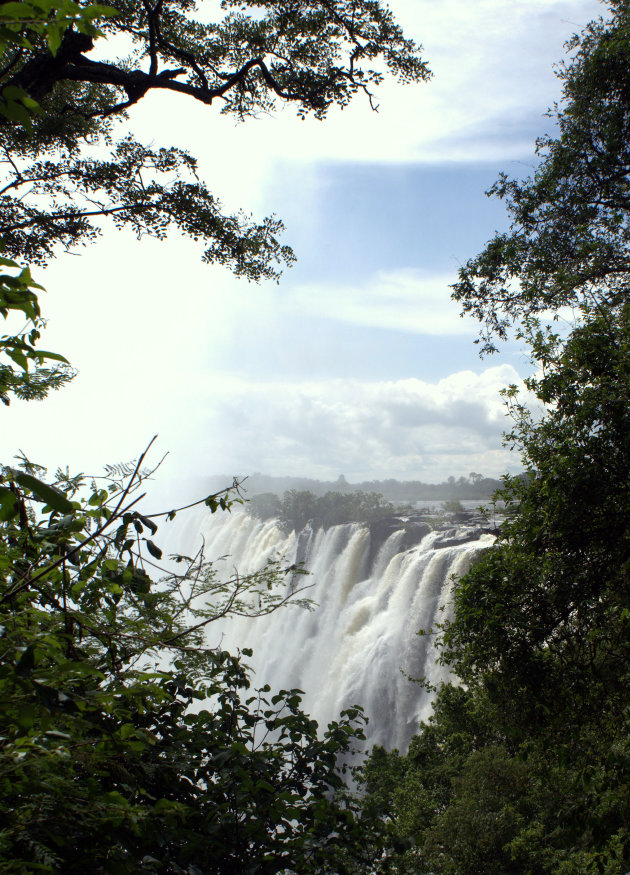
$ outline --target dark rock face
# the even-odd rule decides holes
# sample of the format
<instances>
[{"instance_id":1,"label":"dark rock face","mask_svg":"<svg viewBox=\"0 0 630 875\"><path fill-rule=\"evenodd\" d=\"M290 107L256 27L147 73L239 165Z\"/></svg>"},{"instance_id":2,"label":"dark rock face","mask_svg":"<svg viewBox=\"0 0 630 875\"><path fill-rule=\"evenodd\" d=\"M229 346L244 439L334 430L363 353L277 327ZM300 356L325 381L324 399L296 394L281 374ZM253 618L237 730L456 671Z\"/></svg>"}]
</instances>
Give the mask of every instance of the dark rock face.
<instances>
[{"instance_id":1,"label":"dark rock face","mask_svg":"<svg viewBox=\"0 0 630 875\"><path fill-rule=\"evenodd\" d=\"M431 532L431 528L428 523L416 520L409 520L404 523L405 533L401 546L401 550L406 550L419 544L424 537Z\"/></svg>"},{"instance_id":2,"label":"dark rock face","mask_svg":"<svg viewBox=\"0 0 630 875\"><path fill-rule=\"evenodd\" d=\"M422 539L431 531L431 527L424 521L410 517L389 516L376 521L370 522L368 526L370 533L370 549L368 559L368 567L371 568L382 546L393 533L404 530L404 534L399 547L400 551L407 550L419 544Z\"/></svg>"},{"instance_id":3,"label":"dark rock face","mask_svg":"<svg viewBox=\"0 0 630 875\"><path fill-rule=\"evenodd\" d=\"M370 545L367 564L369 569L372 569L377 556L382 546L391 535L400 530L401 526L401 520L396 517L387 517L367 524L370 532Z\"/></svg>"},{"instance_id":4,"label":"dark rock face","mask_svg":"<svg viewBox=\"0 0 630 875\"><path fill-rule=\"evenodd\" d=\"M373 544L378 550L389 536L395 532L400 530L401 526L401 519L393 516L380 519L369 523L368 526Z\"/></svg>"},{"instance_id":5,"label":"dark rock face","mask_svg":"<svg viewBox=\"0 0 630 875\"><path fill-rule=\"evenodd\" d=\"M390 536L398 532L403 533L397 549L400 553L418 546L429 533L438 530L439 534L434 543L434 549L441 549L460 545L477 540L485 533L498 534L498 528L491 529L483 525L487 521L475 511L463 511L440 519L421 511L397 515L393 514L380 519L360 524L370 531L370 546L365 565L365 573L369 574L382 547ZM298 561L303 562L307 561L314 533L323 525L323 520L314 517L298 535Z\"/></svg>"}]
</instances>

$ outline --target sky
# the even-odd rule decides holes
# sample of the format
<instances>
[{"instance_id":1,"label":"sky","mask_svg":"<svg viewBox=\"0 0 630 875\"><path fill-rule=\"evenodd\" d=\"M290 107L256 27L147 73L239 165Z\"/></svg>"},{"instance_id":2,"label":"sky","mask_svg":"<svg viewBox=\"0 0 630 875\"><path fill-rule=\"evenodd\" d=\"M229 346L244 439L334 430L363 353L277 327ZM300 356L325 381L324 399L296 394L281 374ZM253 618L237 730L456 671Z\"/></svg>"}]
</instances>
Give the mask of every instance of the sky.
<instances>
[{"instance_id":1,"label":"sky","mask_svg":"<svg viewBox=\"0 0 630 875\"><path fill-rule=\"evenodd\" d=\"M183 147L199 158L201 175L226 206L260 216L277 213L287 225L282 240L293 247L299 260L277 283L249 284L220 268L201 264L201 246L172 234L166 241L140 240L105 225L100 241L74 254L63 254L34 276L48 289L40 304L48 322L44 347L65 353L79 373L71 385L42 402L17 402L0 412L0 452L6 461L19 449L41 464L98 474L104 465L134 459L157 433L157 454L169 453L160 473L163 483L191 483L211 474L242 475L255 472L350 480L398 478L437 482L474 471L493 477L520 469L518 455L501 445L507 422L499 390L530 373L526 352L513 343L488 360L477 357L475 321L461 318L449 294L459 268L509 223L502 204L484 195L501 171L524 178L535 168L534 139L554 129L546 111L561 95L553 66L562 59L565 39L605 10L594 0L391 0L389 5L408 35L420 42L434 77L429 83L404 87L386 80L378 91L379 112L359 99L343 112L333 109L325 122L298 119L291 107L242 125L188 99L161 94L146 96L132 112L128 128L142 141Z\"/></svg>"}]
</instances>

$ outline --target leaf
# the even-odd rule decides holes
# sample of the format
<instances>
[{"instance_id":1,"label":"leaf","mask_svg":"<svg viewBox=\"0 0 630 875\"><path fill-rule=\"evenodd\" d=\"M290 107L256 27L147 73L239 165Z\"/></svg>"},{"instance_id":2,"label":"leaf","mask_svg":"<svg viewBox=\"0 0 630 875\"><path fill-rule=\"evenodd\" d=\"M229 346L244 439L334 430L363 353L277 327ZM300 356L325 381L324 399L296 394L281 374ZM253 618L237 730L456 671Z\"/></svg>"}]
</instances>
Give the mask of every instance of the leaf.
<instances>
[{"instance_id":1,"label":"leaf","mask_svg":"<svg viewBox=\"0 0 630 875\"><path fill-rule=\"evenodd\" d=\"M138 517L151 532L151 534L155 534L158 530L158 526L149 518L143 515L139 514L138 513Z\"/></svg>"},{"instance_id":2,"label":"leaf","mask_svg":"<svg viewBox=\"0 0 630 875\"><path fill-rule=\"evenodd\" d=\"M33 705L29 703L23 703L18 706L18 711L17 722L21 729L27 731L31 729L34 723L35 717L35 709Z\"/></svg>"},{"instance_id":3,"label":"leaf","mask_svg":"<svg viewBox=\"0 0 630 875\"><path fill-rule=\"evenodd\" d=\"M39 103L32 98L27 94L22 97L22 104L33 112L41 113L43 111L40 106Z\"/></svg>"},{"instance_id":4,"label":"leaf","mask_svg":"<svg viewBox=\"0 0 630 875\"><path fill-rule=\"evenodd\" d=\"M5 102L0 99L0 113L11 121L19 122L30 132L32 129L32 121L27 109L20 103L13 101Z\"/></svg>"},{"instance_id":5,"label":"leaf","mask_svg":"<svg viewBox=\"0 0 630 875\"><path fill-rule=\"evenodd\" d=\"M162 558L162 550L154 544L154 542L148 539L145 539L146 544L149 552L152 556L158 560Z\"/></svg>"},{"instance_id":6,"label":"leaf","mask_svg":"<svg viewBox=\"0 0 630 875\"><path fill-rule=\"evenodd\" d=\"M21 352L17 349L7 349L6 353L16 364L22 368L25 372L28 371L28 362L26 356Z\"/></svg>"},{"instance_id":7,"label":"leaf","mask_svg":"<svg viewBox=\"0 0 630 875\"><path fill-rule=\"evenodd\" d=\"M151 578L141 570L134 568L132 572L132 579L130 583L131 588L136 594L143 595L149 593L152 582Z\"/></svg>"},{"instance_id":8,"label":"leaf","mask_svg":"<svg viewBox=\"0 0 630 875\"><path fill-rule=\"evenodd\" d=\"M35 664L34 654L35 654L34 646L31 645L25 649L20 658L15 669L17 675L25 676L31 673Z\"/></svg>"},{"instance_id":9,"label":"leaf","mask_svg":"<svg viewBox=\"0 0 630 875\"><path fill-rule=\"evenodd\" d=\"M13 2L10 2L0 5L0 17L15 20L19 20L37 17L37 11L31 6L25 3Z\"/></svg>"},{"instance_id":10,"label":"leaf","mask_svg":"<svg viewBox=\"0 0 630 875\"><path fill-rule=\"evenodd\" d=\"M86 588L87 582L86 580L79 580L72 586L71 591L72 598L76 599L80 596L81 592Z\"/></svg>"},{"instance_id":11,"label":"leaf","mask_svg":"<svg viewBox=\"0 0 630 875\"><path fill-rule=\"evenodd\" d=\"M52 55L55 56L61 44L62 36L62 28L51 24L47 27L47 42Z\"/></svg>"},{"instance_id":12,"label":"leaf","mask_svg":"<svg viewBox=\"0 0 630 875\"><path fill-rule=\"evenodd\" d=\"M21 88L12 85L3 88L2 95L6 101L11 101L22 100L28 94Z\"/></svg>"},{"instance_id":13,"label":"leaf","mask_svg":"<svg viewBox=\"0 0 630 875\"><path fill-rule=\"evenodd\" d=\"M11 519L17 514L19 509L17 497L11 490L5 487L0 487L0 522L5 522Z\"/></svg>"},{"instance_id":14,"label":"leaf","mask_svg":"<svg viewBox=\"0 0 630 875\"><path fill-rule=\"evenodd\" d=\"M58 361L69 364L69 360L60 354L49 351L43 350L37 350L35 354L40 358L46 358Z\"/></svg>"},{"instance_id":15,"label":"leaf","mask_svg":"<svg viewBox=\"0 0 630 875\"><path fill-rule=\"evenodd\" d=\"M62 513L74 513L74 507L71 501L59 490L54 487L44 483L31 475L24 472L20 472L15 475L15 480L23 487L30 490L52 508Z\"/></svg>"},{"instance_id":16,"label":"leaf","mask_svg":"<svg viewBox=\"0 0 630 875\"><path fill-rule=\"evenodd\" d=\"M84 9L84 14L94 17L109 16L107 17L115 16L119 14L118 10L114 7L102 4L91 4Z\"/></svg>"}]
</instances>

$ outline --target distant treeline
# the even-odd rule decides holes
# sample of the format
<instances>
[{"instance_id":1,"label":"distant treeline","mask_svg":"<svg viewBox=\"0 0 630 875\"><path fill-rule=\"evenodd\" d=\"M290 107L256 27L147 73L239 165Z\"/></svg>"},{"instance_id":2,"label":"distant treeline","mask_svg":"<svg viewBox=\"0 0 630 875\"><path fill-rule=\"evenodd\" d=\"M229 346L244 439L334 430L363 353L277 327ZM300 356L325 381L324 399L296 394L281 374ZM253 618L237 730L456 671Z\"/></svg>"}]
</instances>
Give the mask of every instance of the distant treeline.
<instances>
[{"instance_id":1,"label":"distant treeline","mask_svg":"<svg viewBox=\"0 0 630 875\"><path fill-rule=\"evenodd\" d=\"M287 530L300 531L309 521L313 521L327 528L349 522L372 522L391 515L396 509L378 493L366 493L354 490L346 493L330 491L320 497L307 490L287 490L281 500L276 494L270 492L257 494L249 500L248 509L253 515L263 519L278 518Z\"/></svg>"},{"instance_id":2,"label":"distant treeline","mask_svg":"<svg viewBox=\"0 0 630 875\"><path fill-rule=\"evenodd\" d=\"M501 480L486 477L473 471L467 477L461 476L457 478L451 476L445 481L435 484L424 483L420 481L401 481L393 479L365 481L357 483L349 483L342 474L336 481L324 481L302 477L277 477L256 473L247 477L244 486L248 498L265 493L271 493L277 496L293 490L300 492L307 491L320 498L331 492L346 494L355 493L377 493L386 500L398 504L406 504L426 500L448 500L483 499L489 497L503 485ZM209 485L212 490L222 488L231 481L231 477L211 477Z\"/></svg>"}]
</instances>

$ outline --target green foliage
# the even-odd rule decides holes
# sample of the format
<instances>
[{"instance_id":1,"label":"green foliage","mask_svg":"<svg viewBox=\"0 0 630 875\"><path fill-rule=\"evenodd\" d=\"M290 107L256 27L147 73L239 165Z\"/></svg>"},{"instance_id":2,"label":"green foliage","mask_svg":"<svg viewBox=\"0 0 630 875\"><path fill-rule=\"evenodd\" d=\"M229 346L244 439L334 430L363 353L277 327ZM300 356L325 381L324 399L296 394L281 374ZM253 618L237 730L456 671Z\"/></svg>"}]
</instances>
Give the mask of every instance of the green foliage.
<instances>
[{"instance_id":1,"label":"green foliage","mask_svg":"<svg viewBox=\"0 0 630 875\"><path fill-rule=\"evenodd\" d=\"M282 223L273 217L256 224L243 214L224 215L219 202L197 178L197 161L180 149L149 149L128 136L114 146L109 160L66 154L61 164L53 151L42 160L16 155L8 172L8 182L0 194L1 232L8 253L36 263L45 263L60 245L67 249L92 242L100 234L94 219L107 215L119 229L128 225L138 237L148 234L163 239L171 226L194 239L208 239L202 260L227 266L236 274L255 281L278 277L274 264L280 260L290 264L295 259L290 249L279 244L276 236L282 229ZM4 137L7 148L13 132L0 130L0 142Z\"/></svg>"},{"instance_id":2,"label":"green foliage","mask_svg":"<svg viewBox=\"0 0 630 875\"><path fill-rule=\"evenodd\" d=\"M452 476L440 483L424 483L420 481L401 481L393 479L364 481L350 484L346 481L342 486L339 480L317 480L305 477L273 476L257 473L247 476L247 489L252 494L252 503L257 502L259 494L270 494L277 497L292 489L299 491L308 491L320 496L328 492L347 492L358 491L366 493L378 493L387 501L400 505L424 501L459 500L484 500L492 496L494 492L502 486L502 481L471 472L468 477L461 476L457 478ZM226 481L226 477L216 477L217 485L221 485Z\"/></svg>"},{"instance_id":3,"label":"green foliage","mask_svg":"<svg viewBox=\"0 0 630 875\"><path fill-rule=\"evenodd\" d=\"M464 513L465 509L459 500L450 500L443 502L443 511L448 514L456 515Z\"/></svg>"},{"instance_id":4,"label":"green foliage","mask_svg":"<svg viewBox=\"0 0 630 875\"><path fill-rule=\"evenodd\" d=\"M382 862L383 872L430 872L439 875L626 873L630 867L630 742L630 474L630 333L627 176L630 169L628 63L630 35L627 3L612 3L613 19L593 24L573 43L574 57L560 72L565 84L565 103L558 115L559 135L539 143L543 160L534 177L522 183L502 177L493 192L506 199L514 222L510 233L498 236L462 272L454 296L481 321L485 352L513 326L529 347L537 373L526 383L544 410L534 417L513 386L504 393L514 424L505 440L521 452L527 476L507 479L500 496L514 511L494 545L455 587L453 618L438 631L443 661L453 667L461 687L444 686L439 692L434 715L395 767L402 777L391 789L376 758L365 768L367 798L388 822L389 850ZM574 306L576 319L562 335L541 324L545 310Z\"/></svg>"},{"instance_id":5,"label":"green foliage","mask_svg":"<svg viewBox=\"0 0 630 875\"><path fill-rule=\"evenodd\" d=\"M63 355L35 348L44 324L41 316L36 289L40 290L41 286L34 282L28 268L21 269L12 259L0 257L0 265L9 271L0 275L0 313L4 319L26 318L26 326L18 334L0 336L0 399L5 405L9 404L11 395L27 400L43 398L50 389L56 389L72 378L73 373ZM63 363L49 368L42 366L46 360Z\"/></svg>"},{"instance_id":6,"label":"green foliage","mask_svg":"<svg viewBox=\"0 0 630 875\"><path fill-rule=\"evenodd\" d=\"M282 503L279 497L273 493L268 492L258 494L253 496L248 501L248 509L252 515L260 519L265 520L279 518L282 511Z\"/></svg>"},{"instance_id":7,"label":"green foliage","mask_svg":"<svg viewBox=\"0 0 630 875\"><path fill-rule=\"evenodd\" d=\"M630 312L625 304L612 324L609 318L595 317L574 330L554 365L544 377L532 382L539 397L551 406L541 423L533 424L526 411L517 405L513 439L520 442L531 474L528 480L510 481L506 494L510 501L519 503L519 512L501 533L501 550L489 551L458 591L459 622L446 636L448 651L455 660L470 635L461 669L474 662L476 671L486 664L496 670L504 665L541 685L537 695L541 697L547 675L550 685L547 695L558 705L562 687L574 703L576 695L591 702L601 679L623 681L628 642L626 615L629 609L627 583L630 531L628 527L630 451L630 396ZM482 594L489 578L494 581L495 599ZM566 686L573 664L579 667L569 692ZM550 667L562 663L562 673L553 681Z\"/></svg>"},{"instance_id":8,"label":"green foliage","mask_svg":"<svg viewBox=\"0 0 630 875\"><path fill-rule=\"evenodd\" d=\"M537 141L541 162L533 178L522 182L502 176L489 193L504 199L513 224L509 233L495 237L480 256L462 268L454 296L464 308L483 323L482 336L485 351L496 349L494 340L506 337L510 325L515 324L527 337L534 338L539 314L568 305L588 314L613 309L625 298L630 266L629 247L627 169L630 165L630 106L628 101L630 48L628 11L626 3L613 3L615 13L612 23L594 22L572 44L574 58L558 70L564 86L565 106L555 115L560 133Z\"/></svg>"},{"instance_id":9,"label":"green foliage","mask_svg":"<svg viewBox=\"0 0 630 875\"><path fill-rule=\"evenodd\" d=\"M256 223L245 213L228 214L198 176L195 158L176 148L149 149L128 136L112 144L113 124L127 119L127 110L151 90L160 89L195 99L208 106L220 101L222 111L242 119L272 110L277 102L295 103L299 114L323 118L334 103L344 107L358 92L373 98L372 88L382 80L379 63L401 81L418 81L429 77L416 45L405 39L388 10L373 2L223 3L220 20L209 22L186 0L157 3L120 2L113 17L101 6L80 7L66 0L61 5L41 4L51 10L44 24L31 19L5 46L0 87L28 117L0 124L0 142L5 180L0 190L0 233L8 255L29 262L45 262L61 246L67 249L90 242L100 233L99 218L108 217L118 227L130 227L139 237L147 233L162 239L170 227L204 243L203 260L223 265L249 280L278 279L280 265L294 262L292 250L278 241L283 224L273 216ZM109 61L89 59L94 44L95 18L102 34L101 55L111 52ZM131 60L115 57L120 36L135 46ZM21 93L39 110L32 118L18 101ZM36 4L7 4L27 10Z\"/></svg>"},{"instance_id":10,"label":"green foliage","mask_svg":"<svg viewBox=\"0 0 630 875\"><path fill-rule=\"evenodd\" d=\"M95 19L114 15L116 10L103 4L81 5L71 0L31 0L27 2L4 2L0 9L0 51L5 51L16 46L32 50L37 42L36 37L44 38L52 55L56 54L66 30L74 26L80 32L92 37L97 37L102 34L93 23Z\"/></svg>"},{"instance_id":11,"label":"green foliage","mask_svg":"<svg viewBox=\"0 0 630 875\"><path fill-rule=\"evenodd\" d=\"M142 473L143 454L130 475L85 489L84 479L61 474L51 483L37 465L4 469L0 483L0 731L3 741L0 768L3 819L0 835L0 865L4 871L219 872L338 871L337 857L359 853L356 805L343 788L341 760L361 732L361 710L350 709L318 736L317 724L300 711L300 691L251 690L247 669L239 657L208 646L203 630L229 612L258 617L286 603L285 570L277 561L254 575L223 580L203 556L174 558L185 571L154 576L160 558L155 517L141 514L137 489L150 472ZM227 491L203 500L211 512L234 501Z\"/></svg>"},{"instance_id":12,"label":"green foliage","mask_svg":"<svg viewBox=\"0 0 630 875\"><path fill-rule=\"evenodd\" d=\"M105 5L94 4L83 6L70 0L31 0L31 2L3 2L0 6L0 56L16 52L18 56L26 51L33 51L36 45L44 42L50 54L54 59L67 31L73 28L90 38L99 37L101 33L94 23L95 19L115 14L115 10ZM0 115L9 122L21 125L28 131L32 131L32 114L41 112L41 108L22 86L10 82L3 85L0 97Z\"/></svg>"}]
</instances>

